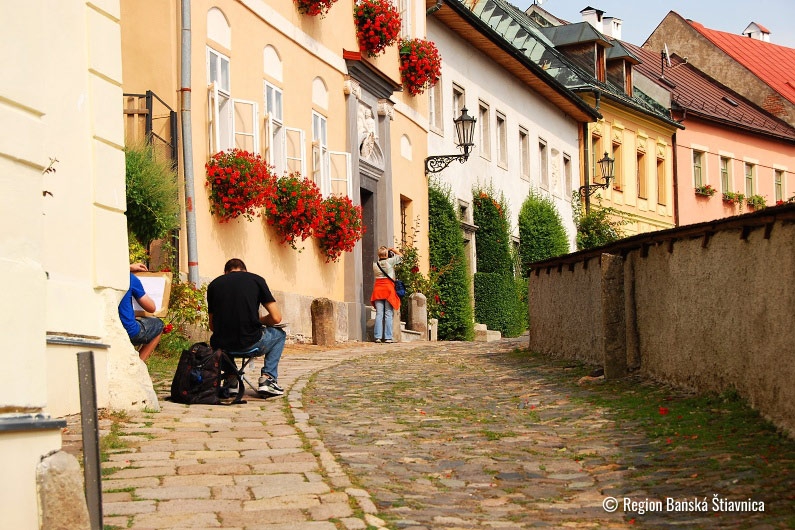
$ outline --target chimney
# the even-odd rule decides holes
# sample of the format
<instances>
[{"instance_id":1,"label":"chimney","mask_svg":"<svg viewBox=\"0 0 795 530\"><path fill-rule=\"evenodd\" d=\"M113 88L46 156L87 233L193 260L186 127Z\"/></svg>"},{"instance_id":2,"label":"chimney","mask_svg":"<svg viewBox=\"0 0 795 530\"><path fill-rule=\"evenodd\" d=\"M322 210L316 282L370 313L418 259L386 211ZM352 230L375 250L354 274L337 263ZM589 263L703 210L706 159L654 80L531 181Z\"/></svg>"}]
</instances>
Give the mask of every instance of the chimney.
<instances>
[{"instance_id":1,"label":"chimney","mask_svg":"<svg viewBox=\"0 0 795 530\"><path fill-rule=\"evenodd\" d=\"M609 37L620 40L621 38L621 30L622 20L614 17L604 17L605 12L601 10L589 6L580 11L584 21L589 23L598 31Z\"/></svg>"},{"instance_id":2,"label":"chimney","mask_svg":"<svg viewBox=\"0 0 795 530\"><path fill-rule=\"evenodd\" d=\"M761 25L754 22L751 22L742 33L742 35L754 39L766 42L770 42L770 33L768 29Z\"/></svg>"}]
</instances>

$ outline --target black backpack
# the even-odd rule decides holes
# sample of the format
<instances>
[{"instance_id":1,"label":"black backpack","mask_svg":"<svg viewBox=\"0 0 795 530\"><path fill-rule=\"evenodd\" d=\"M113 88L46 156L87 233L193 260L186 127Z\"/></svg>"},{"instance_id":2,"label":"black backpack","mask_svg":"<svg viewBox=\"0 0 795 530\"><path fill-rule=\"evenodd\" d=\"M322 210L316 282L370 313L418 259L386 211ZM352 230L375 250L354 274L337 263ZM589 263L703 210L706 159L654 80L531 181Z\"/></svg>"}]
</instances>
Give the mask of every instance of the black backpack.
<instances>
[{"instance_id":1,"label":"black backpack","mask_svg":"<svg viewBox=\"0 0 795 530\"><path fill-rule=\"evenodd\" d=\"M228 397L228 393L224 395L222 382L229 380L238 380L238 393L233 403L243 403L243 386L237 375L237 368L233 360L221 349L214 349L204 341L192 345L189 349L182 352L171 387L171 401L187 404L227 404L221 401L221 397Z\"/></svg>"}]
</instances>

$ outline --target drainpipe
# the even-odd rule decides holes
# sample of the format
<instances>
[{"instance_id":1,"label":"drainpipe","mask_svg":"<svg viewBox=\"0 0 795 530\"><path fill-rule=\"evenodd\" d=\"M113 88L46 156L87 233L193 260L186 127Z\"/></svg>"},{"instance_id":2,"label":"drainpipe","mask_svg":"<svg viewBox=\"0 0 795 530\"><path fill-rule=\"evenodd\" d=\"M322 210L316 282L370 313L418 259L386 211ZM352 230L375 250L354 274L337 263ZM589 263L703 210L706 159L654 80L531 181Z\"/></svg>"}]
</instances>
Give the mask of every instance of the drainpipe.
<instances>
[{"instance_id":1,"label":"drainpipe","mask_svg":"<svg viewBox=\"0 0 795 530\"><path fill-rule=\"evenodd\" d=\"M441 9L443 2L443 0L437 0L437 3L433 6L427 9L426 12L426 16L434 13L440 9Z\"/></svg>"},{"instance_id":2,"label":"drainpipe","mask_svg":"<svg viewBox=\"0 0 795 530\"><path fill-rule=\"evenodd\" d=\"M185 206L188 258L188 280L198 287L199 278L194 201L195 203L191 118L191 15L190 0L181 0L181 53L180 66L181 70L180 105L183 145L183 159L185 194Z\"/></svg>"},{"instance_id":3,"label":"drainpipe","mask_svg":"<svg viewBox=\"0 0 795 530\"><path fill-rule=\"evenodd\" d=\"M674 222L676 227L680 226L679 219L678 182L677 150L677 134L675 131L672 135L672 173L673 195Z\"/></svg>"},{"instance_id":4,"label":"drainpipe","mask_svg":"<svg viewBox=\"0 0 795 530\"><path fill-rule=\"evenodd\" d=\"M590 182L590 138L588 132L588 122L582 124L583 144L583 167L585 186L585 207L586 215L590 214L590 195L588 192L588 186Z\"/></svg>"}]
</instances>

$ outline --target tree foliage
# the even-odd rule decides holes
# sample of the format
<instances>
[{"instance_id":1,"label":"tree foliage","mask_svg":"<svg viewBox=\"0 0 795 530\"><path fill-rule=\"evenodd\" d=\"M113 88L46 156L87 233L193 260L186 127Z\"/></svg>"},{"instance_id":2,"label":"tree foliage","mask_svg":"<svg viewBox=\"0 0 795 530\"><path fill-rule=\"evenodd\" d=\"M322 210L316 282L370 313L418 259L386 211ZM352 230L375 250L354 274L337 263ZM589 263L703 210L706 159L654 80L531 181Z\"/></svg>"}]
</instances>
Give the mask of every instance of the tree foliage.
<instances>
[{"instance_id":1,"label":"tree foliage","mask_svg":"<svg viewBox=\"0 0 795 530\"><path fill-rule=\"evenodd\" d=\"M579 198L572 201L574 222L577 228L576 242L578 251L603 246L618 240L624 237L623 227L628 221L622 217L621 212L611 207L601 207L601 200L596 208L592 207L588 214L584 214Z\"/></svg>"},{"instance_id":2,"label":"tree foliage","mask_svg":"<svg viewBox=\"0 0 795 530\"><path fill-rule=\"evenodd\" d=\"M147 249L152 241L166 237L168 232L180 226L177 175L169 160L157 155L151 146L132 146L125 149L126 175L126 210L128 232Z\"/></svg>"},{"instance_id":3,"label":"tree foliage","mask_svg":"<svg viewBox=\"0 0 795 530\"><path fill-rule=\"evenodd\" d=\"M494 195L494 191L490 188L474 188L473 193L473 220L477 228L476 259L478 272L489 273L508 273L513 271L510 247L510 227L508 217L507 203L502 195L497 199Z\"/></svg>"}]
</instances>

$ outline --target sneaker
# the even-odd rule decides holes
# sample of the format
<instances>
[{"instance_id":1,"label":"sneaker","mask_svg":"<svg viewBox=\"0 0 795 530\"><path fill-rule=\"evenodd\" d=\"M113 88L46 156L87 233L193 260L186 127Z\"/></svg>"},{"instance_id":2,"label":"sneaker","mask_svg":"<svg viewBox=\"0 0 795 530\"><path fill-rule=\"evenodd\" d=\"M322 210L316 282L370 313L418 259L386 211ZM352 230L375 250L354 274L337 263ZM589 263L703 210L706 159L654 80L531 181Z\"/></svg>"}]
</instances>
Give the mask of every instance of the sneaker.
<instances>
[{"instance_id":1,"label":"sneaker","mask_svg":"<svg viewBox=\"0 0 795 530\"><path fill-rule=\"evenodd\" d=\"M389 344L393 343L393 340L391 339L386 339L382 342L386 343L390 343Z\"/></svg>"},{"instance_id":2,"label":"sneaker","mask_svg":"<svg viewBox=\"0 0 795 530\"><path fill-rule=\"evenodd\" d=\"M382 339L375 339L375 341L373 342L377 343L381 343L383 342Z\"/></svg>"},{"instance_id":3,"label":"sneaker","mask_svg":"<svg viewBox=\"0 0 795 530\"><path fill-rule=\"evenodd\" d=\"M271 377L267 375L264 375L259 378L258 392L262 393L276 396L284 394L284 389L278 385L278 383Z\"/></svg>"},{"instance_id":4,"label":"sneaker","mask_svg":"<svg viewBox=\"0 0 795 530\"><path fill-rule=\"evenodd\" d=\"M238 383L237 379L233 379L235 380L228 380L226 386L229 395L232 396L237 395L238 391Z\"/></svg>"}]
</instances>

